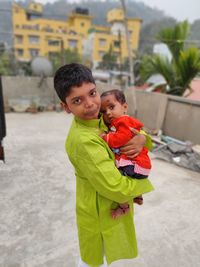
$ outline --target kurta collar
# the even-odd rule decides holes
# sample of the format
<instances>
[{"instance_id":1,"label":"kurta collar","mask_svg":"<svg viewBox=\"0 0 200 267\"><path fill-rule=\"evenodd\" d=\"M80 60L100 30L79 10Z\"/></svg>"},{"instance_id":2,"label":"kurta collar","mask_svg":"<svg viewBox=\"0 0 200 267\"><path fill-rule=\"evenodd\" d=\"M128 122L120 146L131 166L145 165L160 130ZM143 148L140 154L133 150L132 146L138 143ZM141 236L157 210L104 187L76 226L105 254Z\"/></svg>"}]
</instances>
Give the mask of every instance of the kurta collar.
<instances>
[{"instance_id":1,"label":"kurta collar","mask_svg":"<svg viewBox=\"0 0 200 267\"><path fill-rule=\"evenodd\" d=\"M77 122L87 127L96 128L103 129L101 130L107 131L107 127L104 123L102 115L100 115L98 119L88 120L83 120L77 117L74 118L76 122Z\"/></svg>"}]
</instances>

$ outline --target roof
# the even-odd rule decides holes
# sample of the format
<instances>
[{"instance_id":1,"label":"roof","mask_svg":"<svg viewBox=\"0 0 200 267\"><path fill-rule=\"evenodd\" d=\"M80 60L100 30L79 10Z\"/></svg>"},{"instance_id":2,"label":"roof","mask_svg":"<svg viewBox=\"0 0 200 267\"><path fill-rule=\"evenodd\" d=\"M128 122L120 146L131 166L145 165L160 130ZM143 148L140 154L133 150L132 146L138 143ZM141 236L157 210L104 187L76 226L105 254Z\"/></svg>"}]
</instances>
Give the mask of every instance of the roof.
<instances>
[{"instance_id":1,"label":"roof","mask_svg":"<svg viewBox=\"0 0 200 267\"><path fill-rule=\"evenodd\" d=\"M194 79L191 83L191 87L193 91L190 94L189 90L186 90L186 91L184 95L187 99L195 100L200 101L200 78L198 78Z\"/></svg>"}]
</instances>

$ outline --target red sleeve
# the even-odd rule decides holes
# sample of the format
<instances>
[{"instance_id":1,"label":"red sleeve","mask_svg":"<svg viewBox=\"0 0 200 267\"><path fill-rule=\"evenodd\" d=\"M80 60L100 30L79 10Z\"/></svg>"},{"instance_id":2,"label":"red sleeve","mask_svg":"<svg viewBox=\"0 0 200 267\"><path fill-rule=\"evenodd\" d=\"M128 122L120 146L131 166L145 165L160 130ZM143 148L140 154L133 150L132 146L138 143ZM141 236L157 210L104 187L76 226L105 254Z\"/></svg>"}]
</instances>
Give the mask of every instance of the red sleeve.
<instances>
[{"instance_id":1,"label":"red sleeve","mask_svg":"<svg viewBox=\"0 0 200 267\"><path fill-rule=\"evenodd\" d=\"M139 131L141 130L141 128L145 125L143 123L136 119L131 117L129 117L129 121L132 121L130 123L132 126L131 127Z\"/></svg>"},{"instance_id":2,"label":"red sleeve","mask_svg":"<svg viewBox=\"0 0 200 267\"><path fill-rule=\"evenodd\" d=\"M120 147L126 143L133 137L133 133L130 131L130 127L134 127L126 117L124 118L123 116L123 119L118 120L112 125L116 128L116 132L111 132L107 134L102 138L108 143L109 147L116 148Z\"/></svg>"}]
</instances>

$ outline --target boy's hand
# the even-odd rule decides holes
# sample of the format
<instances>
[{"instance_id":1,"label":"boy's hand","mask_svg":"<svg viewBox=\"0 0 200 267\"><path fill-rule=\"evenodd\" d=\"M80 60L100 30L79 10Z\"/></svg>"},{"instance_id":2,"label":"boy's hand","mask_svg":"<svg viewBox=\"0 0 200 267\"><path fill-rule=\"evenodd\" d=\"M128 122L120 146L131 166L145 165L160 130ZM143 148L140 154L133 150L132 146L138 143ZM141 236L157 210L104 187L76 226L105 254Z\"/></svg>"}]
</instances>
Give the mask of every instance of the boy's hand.
<instances>
[{"instance_id":1,"label":"boy's hand","mask_svg":"<svg viewBox=\"0 0 200 267\"><path fill-rule=\"evenodd\" d=\"M130 128L131 130L135 135L131 140L127 142L124 146L120 148L120 152L121 154L125 154L128 158L132 159L138 155L140 153L144 146L146 141L146 137L143 135L139 133L140 132L133 128Z\"/></svg>"}]
</instances>

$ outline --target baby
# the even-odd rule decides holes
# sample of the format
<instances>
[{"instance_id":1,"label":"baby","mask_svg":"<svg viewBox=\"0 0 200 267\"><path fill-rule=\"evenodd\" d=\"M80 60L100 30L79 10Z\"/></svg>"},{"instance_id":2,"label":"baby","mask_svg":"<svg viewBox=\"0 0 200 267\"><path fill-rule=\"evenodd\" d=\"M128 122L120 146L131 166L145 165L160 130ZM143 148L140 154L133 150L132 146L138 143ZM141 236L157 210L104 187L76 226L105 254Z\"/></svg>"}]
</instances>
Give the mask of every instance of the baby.
<instances>
[{"instance_id":1,"label":"baby","mask_svg":"<svg viewBox=\"0 0 200 267\"><path fill-rule=\"evenodd\" d=\"M151 164L147 148L144 147L140 153L132 160L128 158L124 154L120 154L119 148L129 141L133 136L132 128L140 131L143 126L141 122L130 116L126 115L128 107L125 97L122 91L114 89L109 91L104 92L101 96L101 112L103 115L104 121L109 128L110 131L106 134L101 135L104 140L115 153L115 157L116 165L119 170L123 175L131 177L137 179L144 179L148 177L151 168ZM119 205L116 209L112 210L112 217L115 218L127 213L129 210L129 206L127 203L119 204ZM143 203L143 199L142 195L134 198L134 202L140 205L144 204Z\"/></svg>"}]
</instances>

